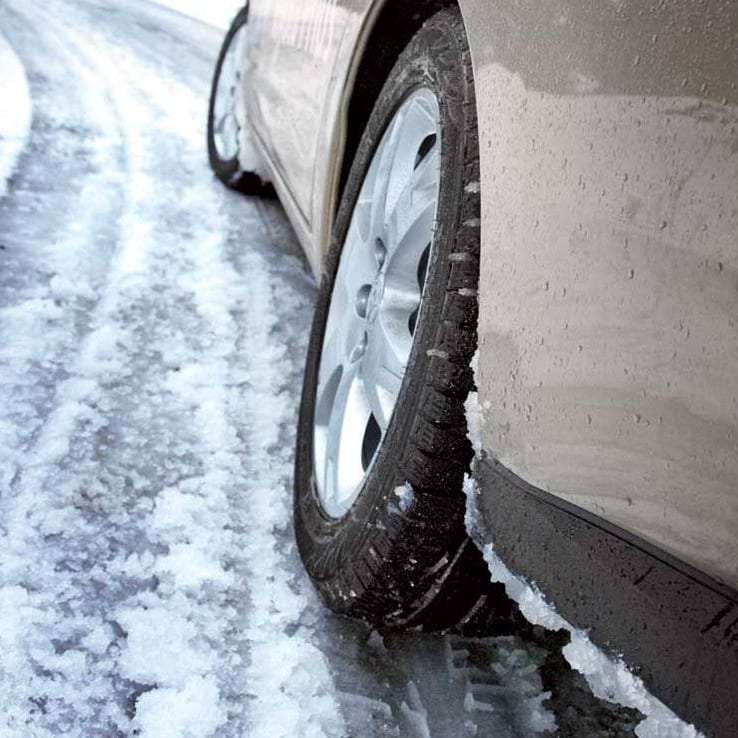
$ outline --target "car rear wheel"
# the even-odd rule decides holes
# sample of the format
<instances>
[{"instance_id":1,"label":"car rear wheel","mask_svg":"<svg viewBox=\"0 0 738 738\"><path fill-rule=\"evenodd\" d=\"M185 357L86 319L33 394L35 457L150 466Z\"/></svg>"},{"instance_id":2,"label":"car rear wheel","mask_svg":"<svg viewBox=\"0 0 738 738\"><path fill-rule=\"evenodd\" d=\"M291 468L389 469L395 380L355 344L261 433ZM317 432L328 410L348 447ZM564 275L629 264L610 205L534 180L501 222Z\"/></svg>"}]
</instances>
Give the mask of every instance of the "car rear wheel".
<instances>
[{"instance_id":1,"label":"car rear wheel","mask_svg":"<svg viewBox=\"0 0 738 738\"><path fill-rule=\"evenodd\" d=\"M295 520L298 547L308 571L322 596L335 611L383 625L447 628L465 619L491 591L500 596L500 609L509 608L503 595L490 587L486 566L465 533L463 479L473 453L466 434L464 402L474 380L469 365L476 347L477 289L479 266L479 158L472 68L462 20L457 10L442 10L424 25L400 57L378 99L348 177L322 279L306 367L296 455Z\"/></svg>"},{"instance_id":2,"label":"car rear wheel","mask_svg":"<svg viewBox=\"0 0 738 738\"><path fill-rule=\"evenodd\" d=\"M207 142L210 165L217 177L229 187L248 194L261 195L272 195L273 189L254 171L244 170L243 160L257 160L245 128L243 96L243 78L246 63L248 4L236 16L224 40L216 64L208 109ZM249 148L248 156L244 151L244 146Z\"/></svg>"}]
</instances>

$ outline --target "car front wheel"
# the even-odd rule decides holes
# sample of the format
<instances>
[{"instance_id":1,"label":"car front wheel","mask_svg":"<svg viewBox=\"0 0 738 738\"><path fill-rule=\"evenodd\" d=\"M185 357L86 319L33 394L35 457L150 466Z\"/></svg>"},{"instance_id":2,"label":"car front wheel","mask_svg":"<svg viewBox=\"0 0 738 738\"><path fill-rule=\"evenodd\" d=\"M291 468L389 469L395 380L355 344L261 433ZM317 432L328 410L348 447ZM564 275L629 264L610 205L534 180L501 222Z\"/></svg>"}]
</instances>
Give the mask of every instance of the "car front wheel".
<instances>
[{"instance_id":1,"label":"car front wheel","mask_svg":"<svg viewBox=\"0 0 738 738\"><path fill-rule=\"evenodd\" d=\"M479 266L479 156L472 66L462 21L458 10L442 10L424 25L399 58L376 103L348 177L323 275L308 354L298 432L295 493L295 523L299 550L308 571L325 601L336 611L387 626L451 627L469 615L490 590L487 568L465 532L463 478L473 454L466 433L464 403L474 380L469 365L476 347L477 289Z\"/></svg>"}]
</instances>

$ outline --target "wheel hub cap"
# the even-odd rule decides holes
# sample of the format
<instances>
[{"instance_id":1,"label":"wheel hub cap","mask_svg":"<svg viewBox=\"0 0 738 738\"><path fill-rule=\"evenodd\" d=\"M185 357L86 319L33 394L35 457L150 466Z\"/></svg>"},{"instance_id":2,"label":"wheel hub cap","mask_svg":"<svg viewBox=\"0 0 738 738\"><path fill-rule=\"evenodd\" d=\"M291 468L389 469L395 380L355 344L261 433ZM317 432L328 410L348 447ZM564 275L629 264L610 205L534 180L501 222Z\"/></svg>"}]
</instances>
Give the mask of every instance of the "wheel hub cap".
<instances>
[{"instance_id":1,"label":"wheel hub cap","mask_svg":"<svg viewBox=\"0 0 738 738\"><path fill-rule=\"evenodd\" d=\"M320 360L313 429L313 450L316 490L325 512L331 517L342 517L355 501L387 431L399 395L409 359L431 254L440 180L440 118L438 102L431 90L421 89L412 93L401 105L381 139L362 184L346 236L333 289Z\"/></svg>"}]
</instances>

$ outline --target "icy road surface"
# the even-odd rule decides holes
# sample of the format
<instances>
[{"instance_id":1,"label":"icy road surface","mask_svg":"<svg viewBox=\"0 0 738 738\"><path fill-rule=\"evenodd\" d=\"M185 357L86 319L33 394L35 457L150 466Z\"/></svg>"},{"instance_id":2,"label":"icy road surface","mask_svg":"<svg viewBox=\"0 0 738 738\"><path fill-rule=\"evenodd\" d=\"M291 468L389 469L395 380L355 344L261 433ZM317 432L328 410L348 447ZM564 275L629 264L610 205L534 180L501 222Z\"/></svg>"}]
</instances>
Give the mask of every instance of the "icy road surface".
<instances>
[{"instance_id":1,"label":"icy road surface","mask_svg":"<svg viewBox=\"0 0 738 738\"><path fill-rule=\"evenodd\" d=\"M221 32L140 0L0 0L0 28L25 67L34 111L30 133L0 207L0 736L286 737L355 736L439 737L552 735L571 736L631 736L639 715L594 699L580 676L568 668L555 638L380 635L324 611L298 563L290 523L293 436L302 368L315 287L279 205L226 192L211 176L205 159L204 128L208 87Z\"/></svg>"}]
</instances>

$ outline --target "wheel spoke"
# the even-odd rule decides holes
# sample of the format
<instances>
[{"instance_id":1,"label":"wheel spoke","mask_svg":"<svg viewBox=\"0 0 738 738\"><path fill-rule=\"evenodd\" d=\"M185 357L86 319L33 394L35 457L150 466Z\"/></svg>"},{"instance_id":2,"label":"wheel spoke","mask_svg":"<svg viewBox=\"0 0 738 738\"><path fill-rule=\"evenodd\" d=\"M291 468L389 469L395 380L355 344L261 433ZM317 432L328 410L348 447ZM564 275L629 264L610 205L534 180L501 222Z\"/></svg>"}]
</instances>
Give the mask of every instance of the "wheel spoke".
<instances>
[{"instance_id":1,"label":"wheel spoke","mask_svg":"<svg viewBox=\"0 0 738 738\"><path fill-rule=\"evenodd\" d=\"M221 77L225 82L229 89L235 86L241 75L242 66L245 60L246 32L246 26L242 26L233 38L228 51L225 57L221 73Z\"/></svg>"},{"instance_id":2,"label":"wheel spoke","mask_svg":"<svg viewBox=\"0 0 738 738\"><path fill-rule=\"evenodd\" d=\"M361 372L369 405L383 433L386 431L399 393L406 366L407 359L402 348L391 340L388 330L382 323L377 323L370 340L370 348L361 367ZM408 340L408 355L410 343Z\"/></svg>"},{"instance_id":3,"label":"wheel spoke","mask_svg":"<svg viewBox=\"0 0 738 738\"><path fill-rule=\"evenodd\" d=\"M353 365L343 375L339 384L327 429L326 458L326 485L335 504L339 505L353 494L363 477L363 469L361 461L363 439L368 420L371 414L363 383L358 374L358 365Z\"/></svg>"},{"instance_id":4,"label":"wheel spoke","mask_svg":"<svg viewBox=\"0 0 738 738\"><path fill-rule=\"evenodd\" d=\"M234 40L234 48L232 58L232 71L234 80L240 79L241 74L241 70L246 60L245 58L245 54L247 43L247 26L243 25L239 30Z\"/></svg>"},{"instance_id":5,"label":"wheel spoke","mask_svg":"<svg viewBox=\"0 0 738 738\"><path fill-rule=\"evenodd\" d=\"M372 164L362 190L363 198L359 199L368 205L369 216L361 221L367 225L369 235L381 233L384 229L386 214L386 204L398 142L398 131L397 120L388 131L388 138L378 156Z\"/></svg>"},{"instance_id":6,"label":"wheel spoke","mask_svg":"<svg viewBox=\"0 0 738 738\"><path fill-rule=\"evenodd\" d=\"M388 177L385 204L385 220L400 208L406 208L412 204L412 197L417 188L419 170L422 166L420 173L433 170L432 162L428 163L429 155L433 150L438 151L437 123L422 101L417 100L410 104L402 117L398 120L393 161ZM431 146L419 160L421 149L426 141L432 142ZM438 165L439 160L437 157L434 164Z\"/></svg>"},{"instance_id":7,"label":"wheel spoke","mask_svg":"<svg viewBox=\"0 0 738 738\"><path fill-rule=\"evenodd\" d=\"M360 358L352 355L361 343L364 332L363 323L355 316L350 320L330 319L326 327L326 332L319 371L318 394L322 389L339 366L345 368Z\"/></svg>"},{"instance_id":8,"label":"wheel spoke","mask_svg":"<svg viewBox=\"0 0 738 738\"><path fill-rule=\"evenodd\" d=\"M231 159L238 153L237 132L237 126L232 112L228 111L217 123L215 132L216 138L220 143L219 150L224 159Z\"/></svg>"},{"instance_id":9,"label":"wheel spoke","mask_svg":"<svg viewBox=\"0 0 738 738\"><path fill-rule=\"evenodd\" d=\"M439 178L439 154L437 150L430 152L408 179L387 218L388 257L391 259L395 251L401 250L406 245L405 240L408 235L420 238L423 250L430 241L433 234ZM409 234L412 228L413 233Z\"/></svg>"},{"instance_id":10,"label":"wheel spoke","mask_svg":"<svg viewBox=\"0 0 738 738\"><path fill-rule=\"evenodd\" d=\"M362 238L359 228L356 223L351 223L344 247L344 251L336 280L336 285L343 288L345 293L347 309L352 309L359 290L366 284L371 284L377 274L376 249L376 244L369 239Z\"/></svg>"},{"instance_id":11,"label":"wheel spoke","mask_svg":"<svg viewBox=\"0 0 738 738\"><path fill-rule=\"evenodd\" d=\"M419 268L425 251L433 239L436 213L436 202L429 200L418 205L410 212L402 217L402 222L393 219L393 236L397 238L389 252L385 292L386 298L392 305L408 305L411 313L420 298L421 290ZM415 305L410 304L415 301Z\"/></svg>"},{"instance_id":12,"label":"wheel spoke","mask_svg":"<svg viewBox=\"0 0 738 738\"><path fill-rule=\"evenodd\" d=\"M231 108L230 102L224 95L218 94L216 97L213 114L214 116L214 121L222 120L229 112Z\"/></svg>"},{"instance_id":13,"label":"wheel spoke","mask_svg":"<svg viewBox=\"0 0 738 738\"><path fill-rule=\"evenodd\" d=\"M221 112L215 111L213 129L216 135L223 135L224 130L226 126L228 114L229 113L220 111Z\"/></svg>"},{"instance_id":14,"label":"wheel spoke","mask_svg":"<svg viewBox=\"0 0 738 738\"><path fill-rule=\"evenodd\" d=\"M341 443L340 431L342 427L350 386L357 373L360 356L356 356L357 347L361 345L364 332L363 323L356 317L352 320L341 319L345 310L331 311L327 323L322 353L316 395L314 439L315 449L316 476L331 494L336 494L339 447ZM334 291L333 297L338 303L346 301L342 291Z\"/></svg>"},{"instance_id":15,"label":"wheel spoke","mask_svg":"<svg viewBox=\"0 0 738 738\"><path fill-rule=\"evenodd\" d=\"M431 149L415 169L411 178L412 188L417 196L425 196L431 199L435 200L439 183L440 175L440 147L436 142Z\"/></svg>"}]
</instances>

